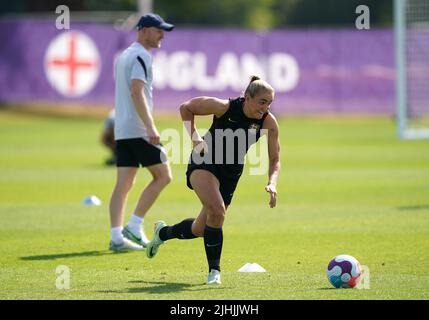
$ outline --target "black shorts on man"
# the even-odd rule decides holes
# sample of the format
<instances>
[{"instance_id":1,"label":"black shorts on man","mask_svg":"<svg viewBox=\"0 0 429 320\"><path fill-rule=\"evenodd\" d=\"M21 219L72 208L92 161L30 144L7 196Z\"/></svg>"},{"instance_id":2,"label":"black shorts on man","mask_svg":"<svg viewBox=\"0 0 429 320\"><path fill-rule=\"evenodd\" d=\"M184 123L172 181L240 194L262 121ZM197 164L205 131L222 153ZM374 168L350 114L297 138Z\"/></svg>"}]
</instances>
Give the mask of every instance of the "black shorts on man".
<instances>
[{"instance_id":1,"label":"black shorts on man","mask_svg":"<svg viewBox=\"0 0 429 320\"><path fill-rule=\"evenodd\" d=\"M117 167L138 167L140 166L145 167L158 164L165 163L167 162L167 157L164 148L162 144L156 145L151 144L142 138L133 138L131 139L125 139L117 140L116 143Z\"/></svg>"}]
</instances>

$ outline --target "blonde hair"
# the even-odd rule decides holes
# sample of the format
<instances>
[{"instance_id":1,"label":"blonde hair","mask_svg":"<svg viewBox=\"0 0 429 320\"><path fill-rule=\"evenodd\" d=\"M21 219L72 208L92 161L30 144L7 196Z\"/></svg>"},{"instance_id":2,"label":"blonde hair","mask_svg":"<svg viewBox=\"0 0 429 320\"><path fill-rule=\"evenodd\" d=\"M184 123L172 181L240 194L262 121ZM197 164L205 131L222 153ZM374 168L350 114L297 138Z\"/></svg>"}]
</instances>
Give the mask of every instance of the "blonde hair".
<instances>
[{"instance_id":1,"label":"blonde hair","mask_svg":"<svg viewBox=\"0 0 429 320\"><path fill-rule=\"evenodd\" d=\"M265 90L273 92L275 91L272 86L258 76L254 75L250 76L250 81L244 93L244 96L248 95L253 98L257 95L260 91Z\"/></svg>"}]
</instances>

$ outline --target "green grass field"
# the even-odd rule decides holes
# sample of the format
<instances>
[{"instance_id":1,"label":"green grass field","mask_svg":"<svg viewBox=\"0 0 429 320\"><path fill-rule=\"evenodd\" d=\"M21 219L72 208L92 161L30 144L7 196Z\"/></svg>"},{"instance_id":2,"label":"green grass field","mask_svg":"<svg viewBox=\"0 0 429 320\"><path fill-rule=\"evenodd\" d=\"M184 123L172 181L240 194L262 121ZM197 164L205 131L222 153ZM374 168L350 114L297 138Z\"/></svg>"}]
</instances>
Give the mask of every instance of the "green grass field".
<instances>
[{"instance_id":1,"label":"green grass field","mask_svg":"<svg viewBox=\"0 0 429 320\"><path fill-rule=\"evenodd\" d=\"M278 186L279 195L277 208L271 210L268 205L269 198L264 189L267 177L244 174L226 218L222 262L222 286L206 287L207 266L201 239L186 241L173 240L164 245L155 259L150 260L141 252L115 254L108 251L109 231L108 202L115 180L115 169L102 164L108 153L99 143L99 135L103 124L101 119L81 119L74 117L39 116L0 109L0 299L314 299L429 299L429 141L400 141L396 138L394 122L387 117L280 118L282 170ZM153 222L160 219L173 223L199 213L200 205L194 193L185 187L185 165L172 165L174 181L168 186L146 218L146 231L151 237ZM370 289L334 289L327 280L325 270L331 257L344 253L354 256L370 270ZM126 220L130 216L140 192L149 179L148 173L142 170L129 197ZM56 289L56 267L63 264L71 269L69 290ZM237 273L238 269L247 262L257 262L266 269L267 273ZM178 117L162 117L159 121L159 128L182 128ZM104 202L100 207L83 206L81 202L84 196L95 194Z\"/></svg>"}]
</instances>

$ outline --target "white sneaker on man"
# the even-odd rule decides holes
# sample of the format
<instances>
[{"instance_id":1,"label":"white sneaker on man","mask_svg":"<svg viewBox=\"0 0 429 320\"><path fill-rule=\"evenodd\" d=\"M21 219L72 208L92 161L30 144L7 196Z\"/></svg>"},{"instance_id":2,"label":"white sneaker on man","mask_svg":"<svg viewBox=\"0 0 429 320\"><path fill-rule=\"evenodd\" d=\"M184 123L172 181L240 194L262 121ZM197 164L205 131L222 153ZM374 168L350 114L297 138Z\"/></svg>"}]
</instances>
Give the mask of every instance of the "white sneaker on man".
<instances>
[{"instance_id":1,"label":"white sneaker on man","mask_svg":"<svg viewBox=\"0 0 429 320\"><path fill-rule=\"evenodd\" d=\"M156 255L160 245L161 245L165 242L160 239L159 234L160 230L164 227L168 225L163 221L158 221L155 223L154 232L154 236L152 240L147 244L146 249L146 253L148 258L152 258Z\"/></svg>"},{"instance_id":2,"label":"white sneaker on man","mask_svg":"<svg viewBox=\"0 0 429 320\"><path fill-rule=\"evenodd\" d=\"M142 250L144 249L143 246L136 244L128 239L127 238L123 238L123 241L119 243L116 243L112 241L110 241L109 248L109 250L116 252L121 252L135 250Z\"/></svg>"},{"instance_id":3,"label":"white sneaker on man","mask_svg":"<svg viewBox=\"0 0 429 320\"><path fill-rule=\"evenodd\" d=\"M216 284L221 284L221 278L220 271L219 271L215 269L211 269L208 275L207 285Z\"/></svg>"},{"instance_id":4,"label":"white sneaker on man","mask_svg":"<svg viewBox=\"0 0 429 320\"><path fill-rule=\"evenodd\" d=\"M149 240L146 236L144 232L141 227L139 234L134 233L129 226L126 226L122 231L122 235L129 240L139 245L143 246L144 249L150 241Z\"/></svg>"}]
</instances>

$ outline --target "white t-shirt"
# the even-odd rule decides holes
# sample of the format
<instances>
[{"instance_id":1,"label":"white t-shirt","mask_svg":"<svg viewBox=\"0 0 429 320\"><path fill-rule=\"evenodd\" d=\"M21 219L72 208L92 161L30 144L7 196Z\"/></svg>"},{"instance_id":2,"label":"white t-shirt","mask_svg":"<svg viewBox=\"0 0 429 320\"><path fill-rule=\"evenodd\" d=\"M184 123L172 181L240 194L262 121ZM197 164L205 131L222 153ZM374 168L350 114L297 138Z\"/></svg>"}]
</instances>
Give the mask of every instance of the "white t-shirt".
<instances>
[{"instance_id":1,"label":"white t-shirt","mask_svg":"<svg viewBox=\"0 0 429 320\"><path fill-rule=\"evenodd\" d=\"M152 59L150 54L139 42L133 42L127 49L122 52L116 61L115 70L115 140L134 138L145 138L147 141L147 133L144 124L136 110L131 95L131 80L136 79L144 81L144 93L150 113L153 113L152 85L153 74L152 71Z\"/></svg>"}]
</instances>

